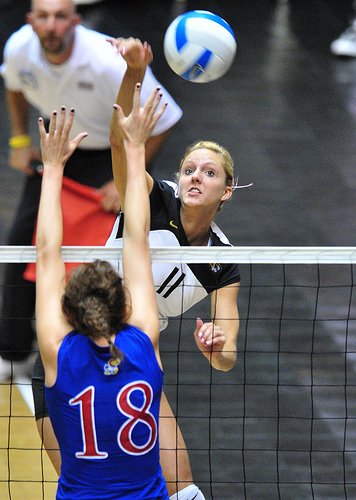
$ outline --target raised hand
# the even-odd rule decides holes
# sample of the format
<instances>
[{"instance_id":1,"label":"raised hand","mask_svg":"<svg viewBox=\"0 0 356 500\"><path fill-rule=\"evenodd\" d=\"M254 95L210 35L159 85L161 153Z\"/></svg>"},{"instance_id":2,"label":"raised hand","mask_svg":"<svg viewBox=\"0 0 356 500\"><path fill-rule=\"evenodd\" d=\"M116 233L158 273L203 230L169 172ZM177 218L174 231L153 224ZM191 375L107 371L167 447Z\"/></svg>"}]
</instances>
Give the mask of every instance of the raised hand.
<instances>
[{"instance_id":1,"label":"raised hand","mask_svg":"<svg viewBox=\"0 0 356 500\"><path fill-rule=\"evenodd\" d=\"M126 62L129 68L134 69L139 69L144 68L151 63L153 59L153 55L151 47L146 41L144 42L136 38L131 37L129 38L108 38L107 40L111 45L115 47L117 51L123 58Z\"/></svg>"},{"instance_id":2,"label":"raised hand","mask_svg":"<svg viewBox=\"0 0 356 500\"><path fill-rule=\"evenodd\" d=\"M58 116L57 110L52 112L49 127L48 134L46 131L44 125L43 119L41 116L38 120L38 126L39 130L42 156L42 160L44 167L51 165L64 167L65 163L73 153L81 141L88 135L85 131L79 134L72 140L68 139L73 122L75 113L73 108L67 117L66 112L66 108L63 106Z\"/></svg>"},{"instance_id":3,"label":"raised hand","mask_svg":"<svg viewBox=\"0 0 356 500\"><path fill-rule=\"evenodd\" d=\"M168 103L165 103L159 108L162 96L162 94L159 87L153 90L146 102L143 106L140 106L140 100L141 84L137 83L135 87L132 110L130 114L126 117L122 109L119 105L115 104L114 107L116 111L116 123L120 131L123 140L135 145L145 144L158 120L163 114Z\"/></svg>"}]
</instances>

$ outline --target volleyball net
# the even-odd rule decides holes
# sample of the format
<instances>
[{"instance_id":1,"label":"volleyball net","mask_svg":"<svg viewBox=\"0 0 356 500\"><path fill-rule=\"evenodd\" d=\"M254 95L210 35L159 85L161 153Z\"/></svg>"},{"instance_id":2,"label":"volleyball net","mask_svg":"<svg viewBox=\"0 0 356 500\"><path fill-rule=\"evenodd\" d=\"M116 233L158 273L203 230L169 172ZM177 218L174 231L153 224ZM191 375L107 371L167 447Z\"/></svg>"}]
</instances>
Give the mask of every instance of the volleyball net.
<instances>
[{"instance_id":1,"label":"volleyball net","mask_svg":"<svg viewBox=\"0 0 356 500\"><path fill-rule=\"evenodd\" d=\"M193 337L196 316L209 320L211 315L209 301L202 302L179 317L170 319L169 326L161 335L160 347L165 373L165 391L175 412L188 448L195 481L208 499L222 500L257 499L356 499L356 304L355 281L356 247L211 247L207 248L181 247L152 249L152 260L160 262L217 263L237 262L240 266L241 280L239 299L240 328L238 340L238 359L235 367L227 373L214 370L198 350ZM0 420L0 486L1 498L21 498L15 494L20 484L35 484L44 499L56 479L46 464L45 452L31 441L34 428L33 417L28 413L21 414L21 405L14 402L18 387L11 382L1 385ZM111 261L118 258L119 250L100 247L67 247L62 251L67 262L86 262L98 258ZM1 247L0 252L0 268L8 262L29 262L35 260L35 249L31 247ZM23 465L32 452L36 472L29 478ZM16 439L21 430L22 439Z\"/></svg>"}]
</instances>

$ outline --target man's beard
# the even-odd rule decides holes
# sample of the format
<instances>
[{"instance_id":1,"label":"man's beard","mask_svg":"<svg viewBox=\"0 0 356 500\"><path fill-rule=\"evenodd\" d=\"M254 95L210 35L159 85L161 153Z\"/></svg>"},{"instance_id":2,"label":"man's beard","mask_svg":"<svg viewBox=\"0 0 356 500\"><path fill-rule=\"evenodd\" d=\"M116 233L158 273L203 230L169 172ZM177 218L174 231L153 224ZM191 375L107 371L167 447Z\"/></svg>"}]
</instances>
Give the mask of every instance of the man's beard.
<instances>
[{"instance_id":1,"label":"man's beard","mask_svg":"<svg viewBox=\"0 0 356 500\"><path fill-rule=\"evenodd\" d=\"M63 53L65 49L65 45L62 39L55 37L48 36L41 39L41 46L43 50L47 53L54 55L59 55Z\"/></svg>"}]
</instances>

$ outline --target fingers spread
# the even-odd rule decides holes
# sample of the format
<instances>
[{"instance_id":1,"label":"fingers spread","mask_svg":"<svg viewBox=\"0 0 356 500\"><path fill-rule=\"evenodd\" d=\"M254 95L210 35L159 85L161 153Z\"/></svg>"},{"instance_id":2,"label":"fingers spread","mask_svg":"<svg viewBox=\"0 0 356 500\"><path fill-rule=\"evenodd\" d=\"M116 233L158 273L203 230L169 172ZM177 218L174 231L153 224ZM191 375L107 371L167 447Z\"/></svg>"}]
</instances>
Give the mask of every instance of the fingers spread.
<instances>
[{"instance_id":1,"label":"fingers spread","mask_svg":"<svg viewBox=\"0 0 356 500\"><path fill-rule=\"evenodd\" d=\"M39 117L38 120L38 126L40 137L41 138L45 137L46 133L45 127L44 126L44 122L42 117Z\"/></svg>"},{"instance_id":2,"label":"fingers spread","mask_svg":"<svg viewBox=\"0 0 356 500\"><path fill-rule=\"evenodd\" d=\"M153 114L155 110L156 110L160 99L157 101L159 94L160 87L156 87L151 93L144 106L144 110L147 112L154 110L153 111L152 115Z\"/></svg>"},{"instance_id":3,"label":"fingers spread","mask_svg":"<svg viewBox=\"0 0 356 500\"><path fill-rule=\"evenodd\" d=\"M62 106L59 115L57 122L56 131L59 134L57 135L62 135L63 131L65 132L66 113L66 109L65 106Z\"/></svg>"},{"instance_id":4,"label":"fingers spread","mask_svg":"<svg viewBox=\"0 0 356 500\"><path fill-rule=\"evenodd\" d=\"M57 112L58 111L54 110L51 115L49 128L49 132L52 136L54 134L56 130Z\"/></svg>"},{"instance_id":5,"label":"fingers spread","mask_svg":"<svg viewBox=\"0 0 356 500\"><path fill-rule=\"evenodd\" d=\"M82 140L88 136L88 133L84 132L83 132L79 134L72 140L72 142L75 146L76 148L82 141Z\"/></svg>"},{"instance_id":6,"label":"fingers spread","mask_svg":"<svg viewBox=\"0 0 356 500\"><path fill-rule=\"evenodd\" d=\"M135 90L133 98L133 111L136 112L137 112L140 106L140 101L141 87L141 83L137 82L139 83L136 83Z\"/></svg>"}]
</instances>

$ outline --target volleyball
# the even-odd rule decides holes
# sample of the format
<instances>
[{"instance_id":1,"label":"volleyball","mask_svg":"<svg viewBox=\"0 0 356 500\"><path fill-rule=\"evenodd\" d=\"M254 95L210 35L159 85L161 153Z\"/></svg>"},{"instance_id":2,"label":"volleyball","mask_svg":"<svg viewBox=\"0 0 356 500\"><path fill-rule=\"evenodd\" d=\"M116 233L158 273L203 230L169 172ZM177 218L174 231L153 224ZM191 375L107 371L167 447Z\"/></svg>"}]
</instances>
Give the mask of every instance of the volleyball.
<instances>
[{"instance_id":1,"label":"volleyball","mask_svg":"<svg viewBox=\"0 0 356 500\"><path fill-rule=\"evenodd\" d=\"M193 10L179 16L169 25L164 38L164 54L168 64L175 73L187 80L198 83L205 83L216 80L225 74L231 66L236 52L236 42L234 32L227 22L219 16L208 11L200 10Z\"/></svg>"}]
</instances>

